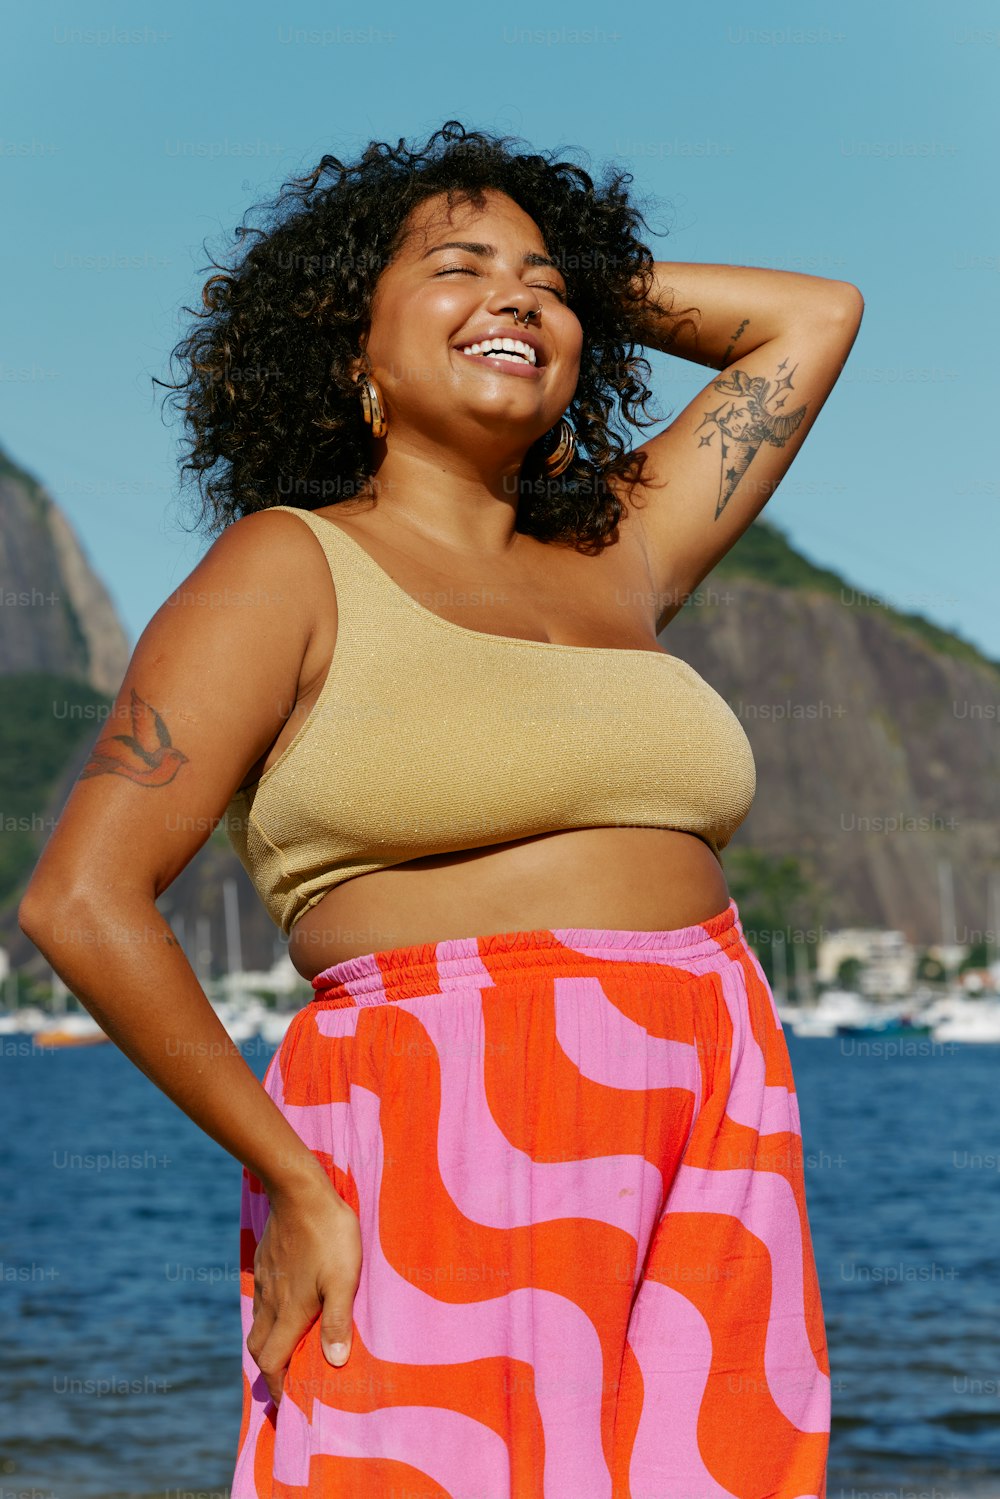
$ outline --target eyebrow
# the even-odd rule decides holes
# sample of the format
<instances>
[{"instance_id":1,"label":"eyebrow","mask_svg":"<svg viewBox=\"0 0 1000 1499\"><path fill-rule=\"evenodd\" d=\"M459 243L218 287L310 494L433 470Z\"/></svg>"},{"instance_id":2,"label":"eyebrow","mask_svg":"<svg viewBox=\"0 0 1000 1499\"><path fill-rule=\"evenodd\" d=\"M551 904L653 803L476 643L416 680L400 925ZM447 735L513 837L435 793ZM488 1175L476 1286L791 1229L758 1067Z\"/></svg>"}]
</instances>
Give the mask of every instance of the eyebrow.
<instances>
[{"instance_id":1,"label":"eyebrow","mask_svg":"<svg viewBox=\"0 0 1000 1499\"><path fill-rule=\"evenodd\" d=\"M431 247L419 258L422 260L439 251L455 248L486 258L496 258L498 252L495 245L479 242L449 241ZM554 259L532 252L526 252L522 258L522 265L548 267L562 273L558 264Z\"/></svg>"}]
</instances>

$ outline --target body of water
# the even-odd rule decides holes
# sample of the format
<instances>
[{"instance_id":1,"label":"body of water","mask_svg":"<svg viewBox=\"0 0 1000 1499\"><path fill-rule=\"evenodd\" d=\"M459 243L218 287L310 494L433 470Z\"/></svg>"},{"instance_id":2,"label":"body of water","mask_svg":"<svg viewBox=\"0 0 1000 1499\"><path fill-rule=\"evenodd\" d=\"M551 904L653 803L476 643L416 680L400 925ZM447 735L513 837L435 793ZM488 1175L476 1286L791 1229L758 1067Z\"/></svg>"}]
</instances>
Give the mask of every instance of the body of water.
<instances>
[{"instance_id":1,"label":"body of water","mask_svg":"<svg viewBox=\"0 0 1000 1499\"><path fill-rule=\"evenodd\" d=\"M225 1499L234 1463L240 1416L239 1199L241 1167L180 1112L111 1044L46 1053L25 1038L3 1037L2 1042L2 1225L0 1235L4 1312L0 1493L50 1499L167 1495ZM934 1044L928 1037L808 1040L787 1033L798 1088L807 1168L807 1196L829 1335L834 1417L827 1499L940 1499L997 1493L988 1480L1000 1472L1000 1132L996 1104L1000 1058L998 1048ZM247 1060L261 1078L272 1048L247 1046Z\"/></svg>"}]
</instances>

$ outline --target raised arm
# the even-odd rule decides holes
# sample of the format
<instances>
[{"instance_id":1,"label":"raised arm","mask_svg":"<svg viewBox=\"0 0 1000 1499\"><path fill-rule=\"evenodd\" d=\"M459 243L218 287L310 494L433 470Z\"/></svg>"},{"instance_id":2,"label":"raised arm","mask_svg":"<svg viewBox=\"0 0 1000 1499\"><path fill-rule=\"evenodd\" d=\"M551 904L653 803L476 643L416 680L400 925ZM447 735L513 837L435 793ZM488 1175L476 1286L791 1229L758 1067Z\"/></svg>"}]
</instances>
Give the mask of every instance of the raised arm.
<instances>
[{"instance_id":1,"label":"raised arm","mask_svg":"<svg viewBox=\"0 0 1000 1499\"><path fill-rule=\"evenodd\" d=\"M838 378L857 335L865 305L859 289L851 283L765 268L656 262L653 281L639 305L636 322L643 345L720 371L662 433L635 448L647 458L641 482L632 492L654 589L661 597L656 629L662 630L693 591L756 518L788 470Z\"/></svg>"}]
</instances>

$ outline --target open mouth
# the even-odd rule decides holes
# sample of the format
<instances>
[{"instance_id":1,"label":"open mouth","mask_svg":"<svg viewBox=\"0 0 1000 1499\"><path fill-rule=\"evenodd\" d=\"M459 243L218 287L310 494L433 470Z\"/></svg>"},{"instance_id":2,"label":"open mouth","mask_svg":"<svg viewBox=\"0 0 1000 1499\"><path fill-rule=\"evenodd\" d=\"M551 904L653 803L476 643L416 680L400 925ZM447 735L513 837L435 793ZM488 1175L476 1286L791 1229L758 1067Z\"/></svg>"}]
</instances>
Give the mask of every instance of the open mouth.
<instances>
[{"instance_id":1,"label":"open mouth","mask_svg":"<svg viewBox=\"0 0 1000 1499\"><path fill-rule=\"evenodd\" d=\"M539 366L535 349L522 340L508 337L498 337L459 347L457 351L470 358L479 358L522 365Z\"/></svg>"}]
</instances>

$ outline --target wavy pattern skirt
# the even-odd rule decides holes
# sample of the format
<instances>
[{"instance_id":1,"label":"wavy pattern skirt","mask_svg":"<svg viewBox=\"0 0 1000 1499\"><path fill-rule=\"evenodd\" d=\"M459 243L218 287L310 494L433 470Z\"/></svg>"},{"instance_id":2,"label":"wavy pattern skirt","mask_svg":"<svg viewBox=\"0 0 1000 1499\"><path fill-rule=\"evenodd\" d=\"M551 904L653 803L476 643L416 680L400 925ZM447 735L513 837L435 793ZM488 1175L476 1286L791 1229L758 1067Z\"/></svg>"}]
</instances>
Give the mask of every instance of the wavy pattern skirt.
<instances>
[{"instance_id":1,"label":"wavy pattern skirt","mask_svg":"<svg viewBox=\"0 0 1000 1499\"><path fill-rule=\"evenodd\" d=\"M318 1318L295 1348L277 1409L243 1342L243 1407L232 1499L804 1499L825 1499L831 1387L823 1313L806 1208L799 1113L788 1051L769 986L733 903L702 924L660 932L589 929L526 930L385 950L343 961L313 979L314 999L298 1013L266 1072L265 1087L360 1219L363 1258L349 1362L338 1370L323 1357ZM240 1295L244 1341L252 1325L253 1257L269 1208L259 1179L243 1169Z\"/></svg>"}]
</instances>

